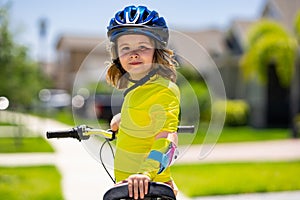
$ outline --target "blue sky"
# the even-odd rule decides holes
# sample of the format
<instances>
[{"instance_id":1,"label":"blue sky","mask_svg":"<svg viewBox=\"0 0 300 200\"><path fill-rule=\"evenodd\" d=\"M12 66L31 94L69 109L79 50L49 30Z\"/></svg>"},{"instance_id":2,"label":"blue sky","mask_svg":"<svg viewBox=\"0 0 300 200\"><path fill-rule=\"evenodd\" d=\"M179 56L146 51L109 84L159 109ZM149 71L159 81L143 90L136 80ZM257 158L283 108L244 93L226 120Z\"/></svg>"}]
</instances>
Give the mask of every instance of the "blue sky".
<instances>
[{"instance_id":1,"label":"blue sky","mask_svg":"<svg viewBox=\"0 0 300 200\"><path fill-rule=\"evenodd\" d=\"M12 2L11 11L10 9L12 30L16 35L17 41L29 47L33 58L37 58L39 49L42 49L50 55L46 58L51 60L55 59L54 48L60 34L77 34L105 37L106 27L109 21L113 16L115 12L123 8L127 5L145 5L150 9L157 10L161 16L165 18L170 28L177 31L184 30L198 30L212 28L226 29L230 24L233 19L244 19L249 20L256 19L260 16L266 0L177 0L109 0L105 1L101 0L0 0L0 3L8 1ZM41 18L47 19L48 29L46 38L43 43L39 42L38 23Z\"/></svg>"}]
</instances>

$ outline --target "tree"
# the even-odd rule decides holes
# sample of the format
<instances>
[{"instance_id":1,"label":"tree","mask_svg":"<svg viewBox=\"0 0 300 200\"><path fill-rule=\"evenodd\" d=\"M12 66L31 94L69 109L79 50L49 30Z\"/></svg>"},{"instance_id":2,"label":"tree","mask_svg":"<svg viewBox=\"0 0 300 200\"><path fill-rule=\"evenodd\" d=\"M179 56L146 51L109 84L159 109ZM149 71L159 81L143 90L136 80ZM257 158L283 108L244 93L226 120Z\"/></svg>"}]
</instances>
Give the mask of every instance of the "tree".
<instances>
[{"instance_id":1,"label":"tree","mask_svg":"<svg viewBox=\"0 0 300 200\"><path fill-rule=\"evenodd\" d=\"M273 71L269 69L274 66L274 70L277 77L280 88L276 89L272 88L273 86L268 85L269 99L268 103L273 102L272 105L276 105L276 109L272 106L268 107L269 114L268 117L274 119L274 114L282 118L288 119L290 125L291 125L293 137L297 137L297 132L295 122L294 123L295 114L293 110L296 102L294 98L290 93L294 91L295 82L293 85L292 83L296 69L296 62L298 45L296 37L287 32L281 25L274 21L265 19L262 19L251 27L248 33L248 42L245 54L242 58L240 63L242 68L244 77L247 79L254 76L258 76L258 78L263 84L272 78L268 76ZM298 34L298 39L300 31L299 23L299 16L295 24L295 29ZM281 116L281 114L287 112L290 116ZM275 99L270 92L270 91L275 92L273 91L277 90L273 95L275 95ZM288 91L288 93L280 92L282 91ZM279 112L275 112L274 109L279 110ZM289 107L285 107L287 102ZM286 96L278 96L282 94ZM272 80L274 81L274 76Z\"/></svg>"},{"instance_id":2,"label":"tree","mask_svg":"<svg viewBox=\"0 0 300 200\"><path fill-rule=\"evenodd\" d=\"M19 45L14 42L13 34L9 31L9 5L0 5L0 66L1 70L0 77L0 96L6 96L10 101L10 105L13 107L29 107L38 96L39 89L41 89L50 83L48 80L39 68L38 64L30 59L27 53L28 49L24 46Z\"/></svg>"},{"instance_id":3,"label":"tree","mask_svg":"<svg viewBox=\"0 0 300 200\"><path fill-rule=\"evenodd\" d=\"M244 55L241 60L241 65L243 70L243 74L246 80L254 76L258 76L259 80L264 84L267 80L267 68L270 64L274 64L276 73L279 79L281 86L286 87L290 86L294 70L294 66L295 62L297 45L296 39L293 37L280 25L277 22L265 19L262 19L251 27L248 33L248 42L245 54Z\"/></svg>"}]
</instances>

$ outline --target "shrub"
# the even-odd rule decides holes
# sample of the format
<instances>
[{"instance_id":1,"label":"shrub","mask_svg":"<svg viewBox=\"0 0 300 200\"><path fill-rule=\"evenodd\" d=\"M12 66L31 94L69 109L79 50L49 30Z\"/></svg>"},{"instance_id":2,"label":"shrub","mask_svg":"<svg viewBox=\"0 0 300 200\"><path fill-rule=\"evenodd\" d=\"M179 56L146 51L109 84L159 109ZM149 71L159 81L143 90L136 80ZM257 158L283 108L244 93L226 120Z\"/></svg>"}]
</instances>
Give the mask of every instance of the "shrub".
<instances>
[{"instance_id":1,"label":"shrub","mask_svg":"<svg viewBox=\"0 0 300 200\"><path fill-rule=\"evenodd\" d=\"M239 126L246 125L248 121L249 107L249 105L243 100L228 100L226 101L219 101L214 104L215 107L216 105L216 112L222 112L221 109L217 109L220 108L224 108L224 104L226 104L226 108L225 110L226 114L225 121L225 125L232 126Z\"/></svg>"}]
</instances>

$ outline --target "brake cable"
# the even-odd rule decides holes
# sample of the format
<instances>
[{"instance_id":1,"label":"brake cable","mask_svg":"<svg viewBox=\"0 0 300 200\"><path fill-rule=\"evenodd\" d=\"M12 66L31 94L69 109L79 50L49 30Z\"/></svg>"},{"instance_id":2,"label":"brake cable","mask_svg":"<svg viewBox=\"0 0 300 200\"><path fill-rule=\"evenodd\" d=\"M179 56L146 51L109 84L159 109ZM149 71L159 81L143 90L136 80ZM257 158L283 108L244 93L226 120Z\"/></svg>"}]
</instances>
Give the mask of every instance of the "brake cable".
<instances>
[{"instance_id":1,"label":"brake cable","mask_svg":"<svg viewBox=\"0 0 300 200\"><path fill-rule=\"evenodd\" d=\"M102 144L99 151L99 155L101 163L104 169L114 184L116 183L115 177L114 179L113 177L108 170L104 162L103 161L102 156L102 152L103 148L106 143L109 145L113 158L115 158L113 149L109 139L104 138L106 139L105 140Z\"/></svg>"}]
</instances>

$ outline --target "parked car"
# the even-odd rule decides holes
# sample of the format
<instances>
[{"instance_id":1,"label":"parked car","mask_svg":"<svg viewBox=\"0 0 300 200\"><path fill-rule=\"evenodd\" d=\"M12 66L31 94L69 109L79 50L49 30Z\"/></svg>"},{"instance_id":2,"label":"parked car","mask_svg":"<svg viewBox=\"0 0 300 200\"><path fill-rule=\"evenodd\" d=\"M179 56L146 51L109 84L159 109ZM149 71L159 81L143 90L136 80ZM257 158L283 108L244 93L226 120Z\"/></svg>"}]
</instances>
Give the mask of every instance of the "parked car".
<instances>
[{"instance_id":1,"label":"parked car","mask_svg":"<svg viewBox=\"0 0 300 200\"><path fill-rule=\"evenodd\" d=\"M95 108L96 114L98 119L103 119L108 121L109 122L110 122L113 116L121 111L121 107L123 102L123 96L119 95L103 94L96 94L95 97Z\"/></svg>"},{"instance_id":2,"label":"parked car","mask_svg":"<svg viewBox=\"0 0 300 200\"><path fill-rule=\"evenodd\" d=\"M59 89L41 89L39 93L39 98L42 104L42 107L47 108L51 108L58 109L66 107L71 105L71 97L69 93L65 90Z\"/></svg>"}]
</instances>

